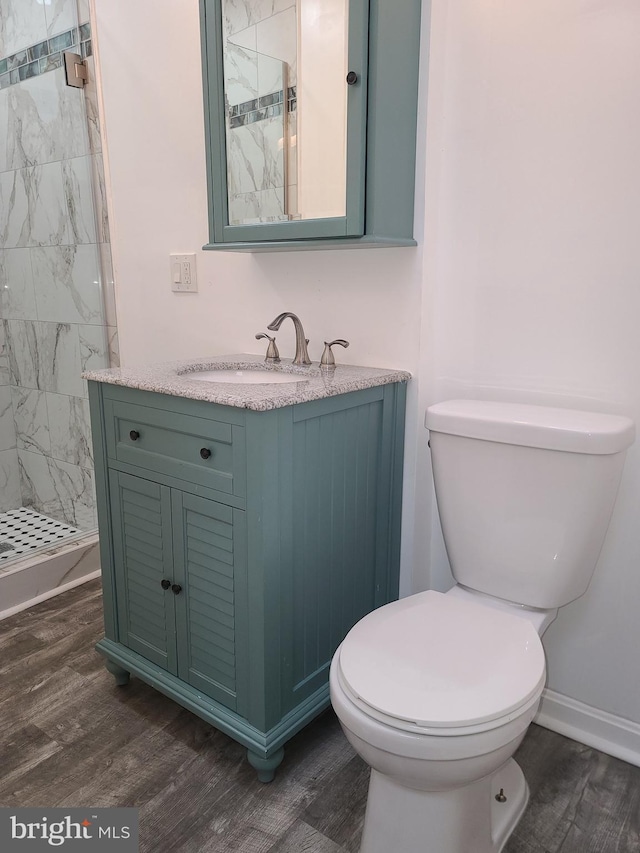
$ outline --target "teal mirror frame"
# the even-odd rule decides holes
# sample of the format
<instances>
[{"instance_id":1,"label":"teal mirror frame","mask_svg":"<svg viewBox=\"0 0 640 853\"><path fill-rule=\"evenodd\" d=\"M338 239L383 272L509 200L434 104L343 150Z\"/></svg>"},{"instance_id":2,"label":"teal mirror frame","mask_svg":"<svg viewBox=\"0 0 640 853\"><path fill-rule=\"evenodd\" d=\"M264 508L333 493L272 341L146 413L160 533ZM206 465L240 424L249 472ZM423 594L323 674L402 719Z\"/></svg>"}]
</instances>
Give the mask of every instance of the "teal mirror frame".
<instances>
[{"instance_id":1,"label":"teal mirror frame","mask_svg":"<svg viewBox=\"0 0 640 853\"><path fill-rule=\"evenodd\" d=\"M419 61L422 5L428 15L429 0L349 0L348 70L358 73L358 83L348 87L347 130L347 185L346 216L242 225L228 225L228 210L223 51L222 0L200 0L206 152L209 211L209 241L202 249L252 252L378 246L414 246L413 221Z\"/></svg>"}]
</instances>

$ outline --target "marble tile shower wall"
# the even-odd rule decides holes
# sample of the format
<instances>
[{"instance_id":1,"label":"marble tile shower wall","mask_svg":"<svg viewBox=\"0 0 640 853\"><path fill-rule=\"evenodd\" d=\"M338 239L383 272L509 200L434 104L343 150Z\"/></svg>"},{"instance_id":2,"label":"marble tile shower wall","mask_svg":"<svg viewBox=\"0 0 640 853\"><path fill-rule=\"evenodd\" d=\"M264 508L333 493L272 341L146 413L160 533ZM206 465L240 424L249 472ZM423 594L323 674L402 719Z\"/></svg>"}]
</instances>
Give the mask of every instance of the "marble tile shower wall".
<instances>
[{"instance_id":1,"label":"marble tile shower wall","mask_svg":"<svg viewBox=\"0 0 640 853\"><path fill-rule=\"evenodd\" d=\"M84 90L67 87L62 67L45 72L0 89L0 511L24 505L84 530L96 527L95 502L86 385L80 376L82 369L118 363L108 218L104 198L104 176L92 56L88 57L90 83ZM0 0L0 61L83 23L82 36L88 41L88 2L73 0Z\"/></svg>"},{"instance_id":2,"label":"marble tile shower wall","mask_svg":"<svg viewBox=\"0 0 640 853\"><path fill-rule=\"evenodd\" d=\"M297 21L296 0L223 0L223 23L227 46L225 57L226 92L229 112L227 137L229 154L228 160L229 202L230 222L273 221L295 217L297 210L296 162L295 140L296 136L295 91L297 80ZM290 109L283 109L286 101Z\"/></svg>"}]
</instances>

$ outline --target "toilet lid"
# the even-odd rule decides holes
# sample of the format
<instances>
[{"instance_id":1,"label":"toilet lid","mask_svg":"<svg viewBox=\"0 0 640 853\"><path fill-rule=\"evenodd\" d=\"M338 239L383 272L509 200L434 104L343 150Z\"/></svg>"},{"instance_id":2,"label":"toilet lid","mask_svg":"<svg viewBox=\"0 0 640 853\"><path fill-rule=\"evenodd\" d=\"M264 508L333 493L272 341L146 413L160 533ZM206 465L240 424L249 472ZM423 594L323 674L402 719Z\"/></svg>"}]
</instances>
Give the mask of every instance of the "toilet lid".
<instances>
[{"instance_id":1,"label":"toilet lid","mask_svg":"<svg viewBox=\"0 0 640 853\"><path fill-rule=\"evenodd\" d=\"M427 591L386 605L364 617L348 634L340 649L340 672L349 689L365 704L390 717L427 727L457 727L472 726L507 716L541 692L545 677L545 661L542 645L534 626L524 618L433 591Z\"/></svg>"}]
</instances>

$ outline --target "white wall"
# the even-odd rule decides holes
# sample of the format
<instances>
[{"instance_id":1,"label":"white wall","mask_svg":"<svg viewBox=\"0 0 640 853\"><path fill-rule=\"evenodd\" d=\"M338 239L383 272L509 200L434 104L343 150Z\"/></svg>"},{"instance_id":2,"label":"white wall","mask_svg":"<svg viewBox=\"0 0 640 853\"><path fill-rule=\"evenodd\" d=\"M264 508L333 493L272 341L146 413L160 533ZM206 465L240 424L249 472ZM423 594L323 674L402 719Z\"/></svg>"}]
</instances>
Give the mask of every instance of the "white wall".
<instances>
[{"instance_id":1,"label":"white wall","mask_svg":"<svg viewBox=\"0 0 640 853\"><path fill-rule=\"evenodd\" d=\"M354 363L404 367L416 373L409 399L402 590L451 583L435 516L429 526L430 487L423 415L427 402L456 394L526 399L626 412L640 420L640 201L640 115L636 90L640 72L640 7L635 0L512 0L433 0L427 136L425 127L426 93L421 94L416 234L422 246L413 249L249 255L198 252L207 235L197 2L94 0L103 84L111 186L111 217L123 364L224 352L261 351L252 337L283 309L301 314L316 360L324 338L345 336L353 343L346 355ZM630 452L620 496L596 576L586 597L563 610L546 635L551 687L559 693L640 724L637 658L640 636L636 602L640 600L639 445ZM200 294L171 294L168 285L168 253L197 251ZM282 329L281 352L293 352L293 331ZM143 44L168 61L151 61Z\"/></svg>"},{"instance_id":2,"label":"white wall","mask_svg":"<svg viewBox=\"0 0 640 853\"><path fill-rule=\"evenodd\" d=\"M347 0L325 0L320 4L298 0L299 50L299 65L297 113L297 172L298 210L304 218L344 216L346 212L346 152L347 88L344 81L347 73Z\"/></svg>"},{"instance_id":3,"label":"white wall","mask_svg":"<svg viewBox=\"0 0 640 853\"><path fill-rule=\"evenodd\" d=\"M535 3L488 0L435 1L432 37L442 57L432 69L431 96L445 108L428 116L438 126L439 145L427 159L427 173L437 185L439 203L428 226L434 235L431 286L424 313L435 318L428 394L433 400L458 395L528 400L627 413L640 422L640 111L637 82L640 77L640 4L633 0L539 0ZM640 723L638 675L640 576L640 442L629 453L621 491L602 556L588 594L562 611L545 636L551 689L598 708ZM446 558L436 538L432 555L433 583L443 589L451 583Z\"/></svg>"}]
</instances>

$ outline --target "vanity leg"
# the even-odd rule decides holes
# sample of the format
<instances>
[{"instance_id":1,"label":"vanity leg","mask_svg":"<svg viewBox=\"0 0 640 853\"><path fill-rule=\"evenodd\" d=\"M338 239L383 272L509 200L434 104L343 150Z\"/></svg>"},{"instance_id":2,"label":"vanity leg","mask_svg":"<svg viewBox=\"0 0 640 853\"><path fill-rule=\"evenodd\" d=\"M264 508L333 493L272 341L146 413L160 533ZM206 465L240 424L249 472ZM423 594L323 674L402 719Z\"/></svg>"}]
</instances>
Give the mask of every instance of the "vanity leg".
<instances>
[{"instance_id":1,"label":"vanity leg","mask_svg":"<svg viewBox=\"0 0 640 853\"><path fill-rule=\"evenodd\" d=\"M275 775L275 771L282 761L284 754L284 748L281 748L268 758L260 757L250 749L247 752L247 757L249 762L257 771L258 778L260 782L267 783L271 782Z\"/></svg>"},{"instance_id":2,"label":"vanity leg","mask_svg":"<svg viewBox=\"0 0 640 853\"><path fill-rule=\"evenodd\" d=\"M106 668L115 678L117 686L123 686L129 683L130 677L130 673L115 663L107 659L105 663Z\"/></svg>"}]
</instances>

